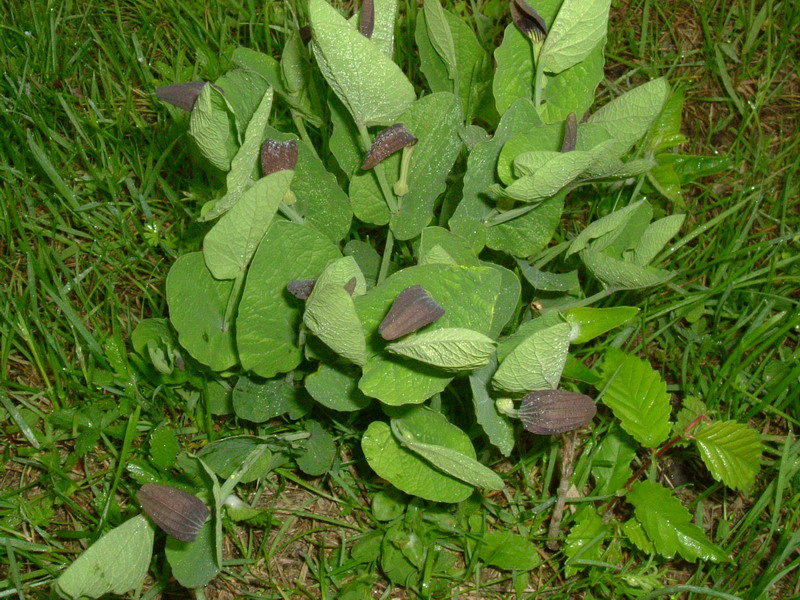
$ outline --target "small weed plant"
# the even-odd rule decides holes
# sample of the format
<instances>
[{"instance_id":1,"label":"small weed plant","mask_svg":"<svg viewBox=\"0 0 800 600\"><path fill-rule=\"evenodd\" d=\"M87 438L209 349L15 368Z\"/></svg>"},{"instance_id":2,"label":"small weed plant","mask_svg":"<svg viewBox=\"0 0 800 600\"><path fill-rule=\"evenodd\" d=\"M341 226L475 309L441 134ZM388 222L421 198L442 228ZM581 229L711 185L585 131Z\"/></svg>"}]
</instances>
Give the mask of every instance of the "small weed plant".
<instances>
[{"instance_id":1,"label":"small weed plant","mask_svg":"<svg viewBox=\"0 0 800 600\"><path fill-rule=\"evenodd\" d=\"M341 598L370 598L377 564L387 580L428 597L448 590L454 572L479 563L514 573L519 592L548 549L562 549L553 567L566 578L586 569L618 568L628 553L696 561L729 561L658 476L658 461L675 446L692 446L713 478L740 491L754 483L761 451L759 435L742 423L712 418L701 401L688 398L674 416L665 381L649 362L622 350L639 308L614 304L619 297L634 300L676 276L661 265L684 222L681 185L719 168L720 159L678 155L682 98L663 78L646 82L595 108L595 94L602 77L610 0L515 0L497 11L507 26L501 33L483 16L466 17L446 11L437 0L400 7L397 0L367 0L349 20L325 0L310 0L299 7L280 59L241 47L232 54L236 67L212 83L177 84L158 90L159 97L189 112L188 132L220 186L206 199L197 217L205 232L200 250L177 257L165 282L170 318L143 320L132 335L134 367L158 385L179 389L188 409L237 420L250 434L221 437L182 451L176 431L164 424L150 431L150 458L129 465L144 511L101 537L58 578L57 590L66 597L97 597L141 587L150 565L157 523L166 533L166 560L180 585L200 590L222 570L223 524L264 528L273 523L238 490L291 460L304 474L366 483L376 527L347 548L347 572L338 589ZM396 19L414 22L414 49L427 89L419 90L394 60ZM650 590L658 581L633 576L614 579L615 597ZM504 501L523 490L531 496L525 511L503 510ZM344 429L353 431L347 466L340 453ZM613 329L618 335L605 345L589 344ZM597 214L586 215L587 198L599 198ZM545 470L524 457L531 452L544 459Z\"/></svg>"}]
</instances>

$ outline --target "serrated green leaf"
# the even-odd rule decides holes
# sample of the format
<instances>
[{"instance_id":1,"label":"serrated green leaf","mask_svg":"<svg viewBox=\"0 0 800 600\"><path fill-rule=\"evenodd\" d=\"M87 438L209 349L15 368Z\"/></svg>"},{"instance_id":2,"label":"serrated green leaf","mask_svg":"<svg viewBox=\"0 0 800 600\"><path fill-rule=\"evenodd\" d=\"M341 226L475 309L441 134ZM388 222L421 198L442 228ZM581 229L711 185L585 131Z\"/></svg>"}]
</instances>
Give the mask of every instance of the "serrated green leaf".
<instances>
[{"instance_id":1,"label":"serrated green leaf","mask_svg":"<svg viewBox=\"0 0 800 600\"><path fill-rule=\"evenodd\" d=\"M683 224L686 215L680 214L675 214L655 221L649 225L640 238L634 249L634 260L637 264L642 266L649 265L656 256L664 247L669 240L677 234Z\"/></svg>"},{"instance_id":2,"label":"serrated green leaf","mask_svg":"<svg viewBox=\"0 0 800 600\"><path fill-rule=\"evenodd\" d=\"M566 360L569 344L570 326L564 322L534 333L523 341L503 360L493 378L493 385L498 389L509 392L527 392L535 390L556 389Z\"/></svg>"},{"instance_id":3,"label":"serrated green leaf","mask_svg":"<svg viewBox=\"0 0 800 600\"><path fill-rule=\"evenodd\" d=\"M556 18L546 37L540 52L539 60L543 61L543 69L548 72L559 73L583 60L606 35L610 0L564 0Z\"/></svg>"},{"instance_id":4,"label":"serrated green leaf","mask_svg":"<svg viewBox=\"0 0 800 600\"><path fill-rule=\"evenodd\" d=\"M609 379L601 400L611 408L616 417L620 419L622 428L644 446L652 448L666 440L670 431L669 417L671 409L665 383L658 373L652 368L648 362L626 354L617 367L611 372L607 372Z\"/></svg>"},{"instance_id":5,"label":"serrated green leaf","mask_svg":"<svg viewBox=\"0 0 800 600\"><path fill-rule=\"evenodd\" d=\"M493 532L487 532L482 538L478 553L479 558L486 563L505 570L529 571L535 568L540 562L539 556L530 540L506 530Z\"/></svg>"},{"instance_id":6,"label":"serrated green leaf","mask_svg":"<svg viewBox=\"0 0 800 600\"><path fill-rule=\"evenodd\" d=\"M346 106L357 123L362 126L389 125L413 102L416 96L412 85L396 64L389 59L379 48L349 25L345 19L324 0L311 0L309 4L309 16L314 33L312 47L321 72L333 90Z\"/></svg>"},{"instance_id":7,"label":"serrated green leaf","mask_svg":"<svg viewBox=\"0 0 800 600\"><path fill-rule=\"evenodd\" d=\"M639 522L634 517L623 523L622 530L631 542L642 551L649 554L655 554L656 550Z\"/></svg>"},{"instance_id":8,"label":"serrated green leaf","mask_svg":"<svg viewBox=\"0 0 800 600\"><path fill-rule=\"evenodd\" d=\"M60 592L76 600L82 597L98 598L109 593L121 595L142 586L149 567L153 547L154 533L153 527L144 515L139 515L106 533L76 559L56 580L56 586Z\"/></svg>"},{"instance_id":9,"label":"serrated green leaf","mask_svg":"<svg viewBox=\"0 0 800 600\"><path fill-rule=\"evenodd\" d=\"M229 171L231 164L231 160L236 153L238 146L238 141L235 128L235 118L222 93L212 85L205 85L196 101L190 117L189 132L194 139L202 154L216 167L223 171Z\"/></svg>"},{"instance_id":10,"label":"serrated green leaf","mask_svg":"<svg viewBox=\"0 0 800 600\"><path fill-rule=\"evenodd\" d=\"M218 279L234 279L244 274L261 240L269 228L281 202L294 176L294 171L284 170L269 175L260 179L242 195L238 202L226 213L220 219L205 236L203 252L206 263L213 276Z\"/></svg>"},{"instance_id":11,"label":"serrated green leaf","mask_svg":"<svg viewBox=\"0 0 800 600\"><path fill-rule=\"evenodd\" d=\"M610 532L612 527L605 525L593 506L586 506L576 515L575 523L566 539L564 553L568 557L565 567L565 576L570 577L587 566L576 564L576 561L599 561L603 554L603 542Z\"/></svg>"},{"instance_id":12,"label":"serrated green leaf","mask_svg":"<svg viewBox=\"0 0 800 600\"><path fill-rule=\"evenodd\" d=\"M759 470L762 446L758 433L746 425L732 421L714 423L699 430L694 436L702 458L714 478L735 489L744 490L752 485Z\"/></svg>"},{"instance_id":13,"label":"serrated green leaf","mask_svg":"<svg viewBox=\"0 0 800 600\"><path fill-rule=\"evenodd\" d=\"M260 148L272 106L273 92L272 88L268 88L255 111L247 126L242 143L231 162L229 171L226 178L226 194L218 200L205 212L201 215L200 220L205 221L211 220L230 210L232 206L238 202L242 195L253 183L252 176L258 160Z\"/></svg>"},{"instance_id":14,"label":"serrated green leaf","mask_svg":"<svg viewBox=\"0 0 800 600\"><path fill-rule=\"evenodd\" d=\"M494 354L496 342L483 334L469 329L461 328L440 328L406 337L401 341L386 346L387 351L445 369L458 371L475 369L487 364L490 356Z\"/></svg>"},{"instance_id":15,"label":"serrated green leaf","mask_svg":"<svg viewBox=\"0 0 800 600\"><path fill-rule=\"evenodd\" d=\"M404 446L410 449L443 472L471 485L491 490L498 490L503 488L504 484L502 479L495 473L471 457L453 449L437 444L430 444L419 441L414 431L405 426L402 420L396 420L396 425L399 435L398 440Z\"/></svg>"},{"instance_id":16,"label":"serrated green leaf","mask_svg":"<svg viewBox=\"0 0 800 600\"><path fill-rule=\"evenodd\" d=\"M704 402L695 396L687 396L683 398L681 410L677 414L672 430L673 437L678 436L686 436L687 433L692 434L686 431L687 427L700 416L709 414L708 408ZM689 445L687 439L683 439L676 444L683 446Z\"/></svg>"},{"instance_id":17,"label":"serrated green leaf","mask_svg":"<svg viewBox=\"0 0 800 600\"><path fill-rule=\"evenodd\" d=\"M202 252L193 252L179 257L170 269L166 282L166 294L170 312L170 320L178 334L179 342L195 359L216 371L223 371L238 363L232 331L225 326L225 312L232 288L232 281L216 281L206 266Z\"/></svg>"},{"instance_id":18,"label":"serrated green leaf","mask_svg":"<svg viewBox=\"0 0 800 600\"><path fill-rule=\"evenodd\" d=\"M396 439L387 423L377 421L370 424L363 436L361 444L368 463L377 474L391 483L401 491L433 501L444 502L459 502L465 499L472 493L474 488L438 470L425 460L401 445ZM407 423L415 432L417 438L426 442L445 446L474 458L474 449L466 434L451 424L440 414L426 408L421 408L419 413L411 412L405 416Z\"/></svg>"},{"instance_id":19,"label":"serrated green leaf","mask_svg":"<svg viewBox=\"0 0 800 600\"><path fill-rule=\"evenodd\" d=\"M635 508L635 515L658 553L668 558L673 558L677 552L685 559L692 562L698 559L716 562L729 561L730 557L720 548L709 541L701 529L692 523L690 514L666 488L654 482L645 481L636 483L626 498Z\"/></svg>"},{"instance_id":20,"label":"serrated green leaf","mask_svg":"<svg viewBox=\"0 0 800 600\"><path fill-rule=\"evenodd\" d=\"M563 314L572 329L570 342L574 344L585 343L611 330L624 324L637 315L640 309L633 307L594 308L588 307L577 307L567 311Z\"/></svg>"},{"instance_id":21,"label":"serrated green leaf","mask_svg":"<svg viewBox=\"0 0 800 600\"><path fill-rule=\"evenodd\" d=\"M371 399L366 396L358 389L357 384L360 375L355 369L349 370L340 366L330 366L323 363L318 371L305 378L305 389L316 401L333 410L350 412L362 409L370 403Z\"/></svg>"},{"instance_id":22,"label":"serrated green leaf","mask_svg":"<svg viewBox=\"0 0 800 600\"><path fill-rule=\"evenodd\" d=\"M254 255L240 302L236 323L237 343L243 368L263 377L270 378L281 372L287 372L295 368L301 361L301 352L297 344L298 329L302 316L303 302L286 293L286 284L293 279L308 279L318 277L328 264L340 257L339 249L329 240L312 228L284 221L278 221L273 224Z\"/></svg>"}]
</instances>

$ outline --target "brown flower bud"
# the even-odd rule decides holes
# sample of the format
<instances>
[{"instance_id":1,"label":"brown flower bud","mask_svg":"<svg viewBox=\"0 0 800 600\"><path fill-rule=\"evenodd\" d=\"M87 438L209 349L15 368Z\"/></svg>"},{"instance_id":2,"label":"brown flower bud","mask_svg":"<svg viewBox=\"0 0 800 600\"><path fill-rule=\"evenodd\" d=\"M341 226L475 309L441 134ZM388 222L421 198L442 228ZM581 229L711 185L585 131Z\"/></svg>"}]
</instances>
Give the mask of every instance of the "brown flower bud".
<instances>
[{"instance_id":1,"label":"brown flower bud","mask_svg":"<svg viewBox=\"0 0 800 600\"><path fill-rule=\"evenodd\" d=\"M181 541L189 542L194 540L197 534L210 515L208 507L198 498L174 487L157 484L144 484L136 495L144 511L160 528L173 537Z\"/></svg>"},{"instance_id":2,"label":"brown flower bud","mask_svg":"<svg viewBox=\"0 0 800 600\"><path fill-rule=\"evenodd\" d=\"M577 141L577 121L575 113L569 113L566 120L565 127L565 131L561 149L562 153L575 150Z\"/></svg>"},{"instance_id":3,"label":"brown flower bud","mask_svg":"<svg viewBox=\"0 0 800 600\"><path fill-rule=\"evenodd\" d=\"M389 156L407 146L416 144L418 140L406 128L401 122L390 126L385 129L378 134L361 166L361 170L369 170Z\"/></svg>"},{"instance_id":4,"label":"brown flower bud","mask_svg":"<svg viewBox=\"0 0 800 600\"><path fill-rule=\"evenodd\" d=\"M561 390L538 390L530 393L523 397L521 406L518 413L526 430L539 435L557 434L579 428L589 423L596 413L596 405L590 397L577 393Z\"/></svg>"},{"instance_id":5,"label":"brown flower bud","mask_svg":"<svg viewBox=\"0 0 800 600\"><path fill-rule=\"evenodd\" d=\"M190 112L193 108L196 101L206 83L202 81L191 82L169 85L156 88L155 93L157 97L163 101Z\"/></svg>"},{"instance_id":6,"label":"brown flower bud","mask_svg":"<svg viewBox=\"0 0 800 600\"><path fill-rule=\"evenodd\" d=\"M361 7L359 27L359 32L368 39L371 39L373 33L374 27L375 12L374 5L374 0L364 0Z\"/></svg>"},{"instance_id":7,"label":"brown flower bud","mask_svg":"<svg viewBox=\"0 0 800 600\"><path fill-rule=\"evenodd\" d=\"M283 170L293 170L296 165L298 157L298 149L296 140L290 140L283 142L271 139L267 139L263 144L261 150L261 160L262 172L264 176Z\"/></svg>"},{"instance_id":8,"label":"brown flower bud","mask_svg":"<svg viewBox=\"0 0 800 600\"><path fill-rule=\"evenodd\" d=\"M518 29L526 36L537 41L542 41L546 37L548 32L546 23L536 10L531 7L525 0L511 0L510 4L510 8L513 20Z\"/></svg>"},{"instance_id":9,"label":"brown flower bud","mask_svg":"<svg viewBox=\"0 0 800 600\"><path fill-rule=\"evenodd\" d=\"M444 315L445 311L428 293L422 286L416 285L403 290L397 297L379 327L379 332L384 339L388 341L397 339L436 321Z\"/></svg>"}]
</instances>

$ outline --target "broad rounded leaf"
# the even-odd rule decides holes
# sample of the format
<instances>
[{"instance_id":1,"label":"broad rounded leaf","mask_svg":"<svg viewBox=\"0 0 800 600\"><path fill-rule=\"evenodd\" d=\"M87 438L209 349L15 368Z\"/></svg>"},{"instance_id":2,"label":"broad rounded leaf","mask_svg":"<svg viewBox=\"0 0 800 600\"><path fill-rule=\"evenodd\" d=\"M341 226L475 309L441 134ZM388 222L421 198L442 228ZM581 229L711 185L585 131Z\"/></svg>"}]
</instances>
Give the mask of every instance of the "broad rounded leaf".
<instances>
[{"instance_id":1,"label":"broad rounded leaf","mask_svg":"<svg viewBox=\"0 0 800 600\"><path fill-rule=\"evenodd\" d=\"M360 410L372 401L359 390L357 385L359 374L356 369L349 371L342 367L323 364L318 371L305 378L305 389L316 401L333 410L349 412Z\"/></svg>"},{"instance_id":2,"label":"broad rounded leaf","mask_svg":"<svg viewBox=\"0 0 800 600\"><path fill-rule=\"evenodd\" d=\"M404 492L433 501L454 503L464 500L472 493L473 487L438 470L422 458L404 447L396 440L388 424L377 421L370 424L362 438L362 448L368 462L376 473ZM445 418L439 414L426 409L424 415L429 422L424 427L425 434L424 439L466 454L474 456L474 450L467 436L460 430L447 422ZM422 428L416 428L419 437Z\"/></svg>"},{"instance_id":3,"label":"broad rounded leaf","mask_svg":"<svg viewBox=\"0 0 800 600\"><path fill-rule=\"evenodd\" d=\"M583 60L606 34L611 0L564 0L556 18L545 40L539 55L545 71L559 73Z\"/></svg>"},{"instance_id":4,"label":"broad rounded leaf","mask_svg":"<svg viewBox=\"0 0 800 600\"><path fill-rule=\"evenodd\" d=\"M225 323L225 313L233 283L229 281L220 281L213 278L205 263L203 252L193 252L179 257L170 269L166 282L166 294L170 312L170 321L178 333L179 342L195 359L216 371L222 371L235 365L237 361L233 333Z\"/></svg>"},{"instance_id":5,"label":"broad rounded leaf","mask_svg":"<svg viewBox=\"0 0 800 600\"><path fill-rule=\"evenodd\" d=\"M733 488L743 490L752 485L759 470L762 445L758 433L744 424L732 421L714 423L701 429L694 437L704 462L716 479Z\"/></svg>"},{"instance_id":6,"label":"broad rounded leaf","mask_svg":"<svg viewBox=\"0 0 800 600\"><path fill-rule=\"evenodd\" d=\"M55 581L60 592L76 600L81 597L99 598L109 593L120 595L140 587L143 583L149 567L153 546L154 530L147 518L143 515L137 515L105 534L77 558Z\"/></svg>"},{"instance_id":7,"label":"broad rounded leaf","mask_svg":"<svg viewBox=\"0 0 800 600\"><path fill-rule=\"evenodd\" d=\"M596 308L586 307L576 307L565 312L564 316L571 327L570 342L574 344L587 342L627 322L639 313L640 309L632 307Z\"/></svg>"},{"instance_id":8,"label":"broad rounded leaf","mask_svg":"<svg viewBox=\"0 0 800 600\"><path fill-rule=\"evenodd\" d=\"M338 285L317 282L312 293L307 302L303 320L305 324L313 334L320 338L324 343L338 354L358 365L364 365L367 360L365 335L353 303L353 298L344 288Z\"/></svg>"},{"instance_id":9,"label":"broad rounded leaf","mask_svg":"<svg viewBox=\"0 0 800 600\"><path fill-rule=\"evenodd\" d=\"M540 563L539 555L531 541L509 531L488 532L482 538L478 553L479 558L484 562L499 568L507 570L530 571Z\"/></svg>"}]
</instances>

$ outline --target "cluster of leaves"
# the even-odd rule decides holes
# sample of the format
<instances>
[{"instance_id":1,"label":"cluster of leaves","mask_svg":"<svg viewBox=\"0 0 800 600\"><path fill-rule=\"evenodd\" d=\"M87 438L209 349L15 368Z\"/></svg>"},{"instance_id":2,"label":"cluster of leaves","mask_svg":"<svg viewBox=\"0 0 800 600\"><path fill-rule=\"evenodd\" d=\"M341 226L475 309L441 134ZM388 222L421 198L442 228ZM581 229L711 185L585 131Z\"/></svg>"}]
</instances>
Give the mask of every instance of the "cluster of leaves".
<instances>
[{"instance_id":1,"label":"cluster of leaves","mask_svg":"<svg viewBox=\"0 0 800 600\"><path fill-rule=\"evenodd\" d=\"M589 305L617 291L658 286L674 275L653 263L683 223L683 215L653 217L662 211L643 198L609 212L569 239L559 232L566 197L578 187L638 192L645 181L674 203L680 200L674 184L714 168L709 162L668 158L679 139L681 98L660 78L628 91L585 117L602 77L609 0L540 0L534 10L520 0L511 3L515 17L536 16L534 27L510 23L494 53L497 69L492 73L491 41L431 0L416 15L415 45L430 93L420 95L393 59L398 0L365 1L361 14L348 20L324 0L308 0L309 44L300 30L289 34L280 60L241 47L231 57L238 67L211 84L191 86L189 133L209 163L226 174L224 190L203 207L198 220L211 223L200 250L177 258L166 281L170 318L142 321L132 339L138 367L164 385L200 391L211 411L257 425L283 415L295 421L318 409L370 415L360 446L371 469L405 494L429 501L459 504L460 526L471 534L458 551L503 569L532 570L539 557L528 538L505 530L487 531L473 491L502 489L505 482L478 459L474 442L486 440L506 458L516 446L513 401L534 390L594 386L618 424L586 448L574 476L578 488L594 482L592 495L607 499L625 489L634 515L624 523L609 522L594 503L582 507L566 540L567 575L581 568L578 561L618 562L625 541L645 552L694 560L727 560L667 489L653 481L633 481L631 467L639 448L656 448L691 425L693 439L714 478L742 490L755 478L760 446L758 434L735 422L696 423L706 412L699 402L684 407L673 425L665 382L645 360L611 349L593 369L581 363L570 350L630 321L638 311L633 307L595 308ZM306 418L303 432L277 436L244 436L213 441L195 455L181 451L174 433L164 427L151 433L151 458L128 469L140 483L168 483L200 495L212 512L193 542L168 539L166 555L177 580L186 587L203 587L221 568L222 517L259 524L259 513L232 496L236 484L260 478L291 455L308 475L325 474L336 459L335 439L320 422ZM446 573L456 563L451 553L428 553L452 528L451 516L442 511L435 527L419 515L425 504L388 493L374 497L373 510L386 528L362 540L352 552L355 563L379 561L388 578L401 585L419 585L418 573ZM59 590L71 597L125 591L140 583L152 551L153 527L139 515L107 534L60 577ZM401 292L418 285L445 311L434 323L390 342L379 334L380 325ZM361 165L381 129L401 123L417 142L366 170ZM261 146L267 141L296 143L296 162L275 172L261 164ZM278 132L269 119L278 101L291 113L296 133ZM288 292L291 281L316 280L305 300ZM127 569L109 567L108 553L125 546ZM528 284L536 291L537 313L521 297Z\"/></svg>"}]
</instances>

